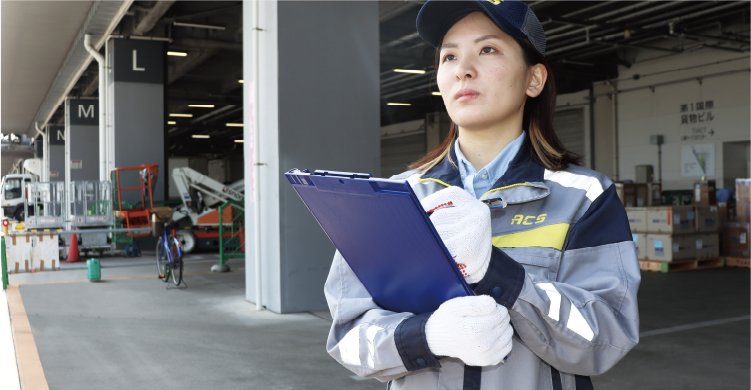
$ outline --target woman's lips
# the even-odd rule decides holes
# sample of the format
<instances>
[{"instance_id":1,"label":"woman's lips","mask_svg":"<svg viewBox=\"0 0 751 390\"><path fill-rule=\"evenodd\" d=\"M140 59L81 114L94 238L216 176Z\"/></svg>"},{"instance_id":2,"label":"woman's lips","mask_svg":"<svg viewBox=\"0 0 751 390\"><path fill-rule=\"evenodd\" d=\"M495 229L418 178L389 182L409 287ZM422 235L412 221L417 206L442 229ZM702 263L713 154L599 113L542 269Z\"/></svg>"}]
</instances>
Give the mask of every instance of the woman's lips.
<instances>
[{"instance_id":1,"label":"woman's lips","mask_svg":"<svg viewBox=\"0 0 751 390\"><path fill-rule=\"evenodd\" d=\"M476 91L471 89L466 88L464 89L460 89L455 96L455 101L460 102L462 102L472 100L478 97L479 97L480 93Z\"/></svg>"}]
</instances>

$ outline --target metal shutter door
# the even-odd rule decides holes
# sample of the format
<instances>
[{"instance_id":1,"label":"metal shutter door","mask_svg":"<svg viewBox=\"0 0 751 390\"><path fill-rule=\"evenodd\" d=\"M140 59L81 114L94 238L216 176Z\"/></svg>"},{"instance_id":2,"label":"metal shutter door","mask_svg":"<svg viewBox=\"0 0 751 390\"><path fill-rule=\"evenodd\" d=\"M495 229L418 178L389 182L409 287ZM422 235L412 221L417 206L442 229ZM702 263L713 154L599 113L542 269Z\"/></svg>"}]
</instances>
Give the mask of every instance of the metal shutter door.
<instances>
[{"instance_id":1,"label":"metal shutter door","mask_svg":"<svg viewBox=\"0 0 751 390\"><path fill-rule=\"evenodd\" d=\"M553 123L553 127L556 134L568 150L584 157L586 152L585 147L584 108L574 108L555 112Z\"/></svg>"},{"instance_id":2,"label":"metal shutter door","mask_svg":"<svg viewBox=\"0 0 751 390\"><path fill-rule=\"evenodd\" d=\"M401 173L407 170L408 165L418 160L426 151L426 134L424 133L407 136L381 139L381 177L387 178L393 175Z\"/></svg>"}]
</instances>

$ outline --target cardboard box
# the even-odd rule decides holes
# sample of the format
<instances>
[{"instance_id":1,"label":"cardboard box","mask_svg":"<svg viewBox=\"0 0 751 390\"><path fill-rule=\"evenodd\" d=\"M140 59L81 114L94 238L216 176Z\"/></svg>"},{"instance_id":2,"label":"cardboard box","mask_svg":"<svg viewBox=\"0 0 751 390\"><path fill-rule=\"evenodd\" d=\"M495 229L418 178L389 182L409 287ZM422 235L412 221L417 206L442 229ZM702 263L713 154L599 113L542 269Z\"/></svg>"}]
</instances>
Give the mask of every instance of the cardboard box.
<instances>
[{"instance_id":1,"label":"cardboard box","mask_svg":"<svg viewBox=\"0 0 751 390\"><path fill-rule=\"evenodd\" d=\"M722 233L723 237L723 253L725 256L738 257L751 257L751 248L749 245L749 223L734 222L730 222L723 225Z\"/></svg>"},{"instance_id":2,"label":"cardboard box","mask_svg":"<svg viewBox=\"0 0 751 390\"><path fill-rule=\"evenodd\" d=\"M627 207L626 210L629 223L632 233L642 233L647 232L647 208L641 208Z\"/></svg>"},{"instance_id":3,"label":"cardboard box","mask_svg":"<svg viewBox=\"0 0 751 390\"><path fill-rule=\"evenodd\" d=\"M635 244L637 257L639 259L644 260L648 259L647 250L647 235L643 233L633 233L632 238Z\"/></svg>"},{"instance_id":4,"label":"cardboard box","mask_svg":"<svg viewBox=\"0 0 751 390\"><path fill-rule=\"evenodd\" d=\"M736 195L736 200L746 202L746 203L751 202L751 179L736 179L735 183Z\"/></svg>"},{"instance_id":5,"label":"cardboard box","mask_svg":"<svg viewBox=\"0 0 751 390\"><path fill-rule=\"evenodd\" d=\"M647 255L649 260L662 261L666 261L687 260L696 258L696 243L693 235L680 235L658 234L649 234L647 237Z\"/></svg>"},{"instance_id":6,"label":"cardboard box","mask_svg":"<svg viewBox=\"0 0 751 390\"><path fill-rule=\"evenodd\" d=\"M719 225L717 230L720 231L723 224L727 222L731 222L735 221L735 201L731 199L731 200L724 202L718 202L717 206L718 208L718 221Z\"/></svg>"},{"instance_id":7,"label":"cardboard box","mask_svg":"<svg viewBox=\"0 0 751 390\"><path fill-rule=\"evenodd\" d=\"M711 232L718 232L720 225L719 209L718 206L706 206L700 205L696 207L696 231L704 233Z\"/></svg>"},{"instance_id":8,"label":"cardboard box","mask_svg":"<svg viewBox=\"0 0 751 390\"><path fill-rule=\"evenodd\" d=\"M719 233L713 233L711 234L701 234L694 236L696 245L696 259L712 258L720 257L720 248Z\"/></svg>"},{"instance_id":9,"label":"cardboard box","mask_svg":"<svg viewBox=\"0 0 751 390\"><path fill-rule=\"evenodd\" d=\"M706 180L702 181L696 181L694 184L694 205L716 205L716 184L715 180Z\"/></svg>"},{"instance_id":10,"label":"cardboard box","mask_svg":"<svg viewBox=\"0 0 751 390\"><path fill-rule=\"evenodd\" d=\"M646 207L648 204L648 192L647 184L643 183L624 183L624 205L627 207Z\"/></svg>"},{"instance_id":11,"label":"cardboard box","mask_svg":"<svg viewBox=\"0 0 751 390\"><path fill-rule=\"evenodd\" d=\"M661 199L662 196L661 185L660 183L648 183L648 189L649 193L647 199L648 203L647 206L658 206L662 204Z\"/></svg>"},{"instance_id":12,"label":"cardboard box","mask_svg":"<svg viewBox=\"0 0 751 390\"><path fill-rule=\"evenodd\" d=\"M751 222L751 208L749 202L740 200L736 201L736 215L735 222L742 222L746 223Z\"/></svg>"},{"instance_id":13,"label":"cardboard box","mask_svg":"<svg viewBox=\"0 0 751 390\"><path fill-rule=\"evenodd\" d=\"M695 206L660 206L647 208L647 233L677 234L685 234L694 233L696 228L696 210Z\"/></svg>"}]
</instances>

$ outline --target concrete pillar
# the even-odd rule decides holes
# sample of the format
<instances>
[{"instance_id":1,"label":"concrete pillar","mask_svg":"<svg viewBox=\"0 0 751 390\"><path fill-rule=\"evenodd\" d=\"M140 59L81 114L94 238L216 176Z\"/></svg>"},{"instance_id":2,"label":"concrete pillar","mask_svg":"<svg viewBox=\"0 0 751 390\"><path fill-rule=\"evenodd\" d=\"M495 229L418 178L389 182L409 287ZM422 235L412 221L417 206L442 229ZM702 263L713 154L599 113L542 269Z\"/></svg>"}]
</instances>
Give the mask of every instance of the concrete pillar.
<instances>
[{"instance_id":1,"label":"concrete pillar","mask_svg":"<svg viewBox=\"0 0 751 390\"><path fill-rule=\"evenodd\" d=\"M259 1L259 26L252 26L252 2L244 2L244 29L245 129L246 240L246 299L256 302L253 250L255 244L252 229L255 219L252 202L254 189L260 193L261 253L262 304L274 312L285 313L327 309L323 288L335 250L330 241L282 174L292 168L366 172L378 176L380 167L379 46L378 2L353 2ZM252 32L254 27L262 29L259 34L259 78L260 98L257 102L259 110L260 160L252 161L253 135L251 103L253 64ZM254 164L260 164L260 188L253 188L252 171Z\"/></svg>"},{"instance_id":2,"label":"concrete pillar","mask_svg":"<svg viewBox=\"0 0 751 390\"><path fill-rule=\"evenodd\" d=\"M70 153L65 163L70 174L64 178L65 182L87 180L99 180L98 152L99 146L99 118L98 99L94 98L77 99L73 98L65 98L65 149ZM65 188L69 188L67 183Z\"/></svg>"},{"instance_id":3,"label":"concrete pillar","mask_svg":"<svg viewBox=\"0 0 751 390\"><path fill-rule=\"evenodd\" d=\"M165 63L165 42L122 39L110 39L107 43L108 83L108 126L112 126L108 133L108 143L114 155L109 157L114 163L114 167L128 167L154 163L159 164L159 178L154 191L154 200L164 200L167 186L169 181L165 156ZM128 200L127 194L123 194L123 200Z\"/></svg>"}]
</instances>

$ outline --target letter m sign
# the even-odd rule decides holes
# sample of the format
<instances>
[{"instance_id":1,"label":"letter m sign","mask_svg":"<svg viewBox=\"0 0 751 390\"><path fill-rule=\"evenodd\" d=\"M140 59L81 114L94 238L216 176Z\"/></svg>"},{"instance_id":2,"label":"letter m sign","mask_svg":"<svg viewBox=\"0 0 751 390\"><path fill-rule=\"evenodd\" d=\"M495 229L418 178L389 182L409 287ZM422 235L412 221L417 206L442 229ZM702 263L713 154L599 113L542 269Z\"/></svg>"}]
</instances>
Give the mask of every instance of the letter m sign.
<instances>
[{"instance_id":1,"label":"letter m sign","mask_svg":"<svg viewBox=\"0 0 751 390\"><path fill-rule=\"evenodd\" d=\"M78 117L81 118L81 117L86 118L93 118L94 116L94 105L84 106L79 104L78 109Z\"/></svg>"}]
</instances>

